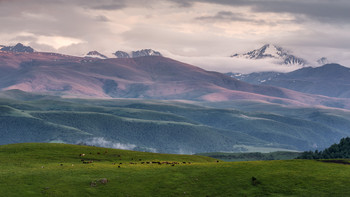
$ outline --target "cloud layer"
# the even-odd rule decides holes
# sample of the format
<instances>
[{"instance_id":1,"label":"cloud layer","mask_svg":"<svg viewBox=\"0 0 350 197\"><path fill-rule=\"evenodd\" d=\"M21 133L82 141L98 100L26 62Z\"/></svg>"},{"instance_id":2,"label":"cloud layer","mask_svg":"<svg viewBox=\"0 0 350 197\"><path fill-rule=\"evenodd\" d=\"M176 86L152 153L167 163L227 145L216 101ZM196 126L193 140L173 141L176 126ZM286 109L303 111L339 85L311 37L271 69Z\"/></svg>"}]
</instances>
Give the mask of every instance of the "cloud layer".
<instances>
[{"instance_id":1,"label":"cloud layer","mask_svg":"<svg viewBox=\"0 0 350 197\"><path fill-rule=\"evenodd\" d=\"M1 44L10 45L20 42L30 45L38 51L51 51L77 55L82 55L91 50L97 50L105 54L109 55L117 50L134 50L144 48L152 48L160 51L171 57L176 57L180 60L187 60L200 66L206 64L205 68L210 67L214 70L223 71L230 67L248 72L249 63L231 61L220 58L235 53L240 53L257 48L266 43L276 44L292 50L295 54L307 59L315 59L325 56L337 62L348 64L350 44L350 23L350 2L343 0L312 0L308 1L282 0L167 0L160 1L150 0L55 0L51 1L43 0L0 0Z\"/></svg>"}]
</instances>

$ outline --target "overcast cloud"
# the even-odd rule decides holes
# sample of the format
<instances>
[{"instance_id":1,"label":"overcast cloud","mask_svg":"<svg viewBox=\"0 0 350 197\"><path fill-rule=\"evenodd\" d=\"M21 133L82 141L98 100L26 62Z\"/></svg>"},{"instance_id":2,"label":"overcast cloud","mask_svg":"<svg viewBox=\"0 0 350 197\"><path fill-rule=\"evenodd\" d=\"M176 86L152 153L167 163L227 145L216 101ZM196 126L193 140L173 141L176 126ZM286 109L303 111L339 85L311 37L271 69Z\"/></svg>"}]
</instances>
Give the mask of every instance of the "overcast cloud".
<instances>
[{"instance_id":1,"label":"overcast cloud","mask_svg":"<svg viewBox=\"0 0 350 197\"><path fill-rule=\"evenodd\" d=\"M266 70L290 70L285 68L275 67L268 62L261 62L260 68L248 61L235 61L226 57L232 54L245 52L257 48L266 43L275 44L291 50L295 54L312 62L321 57L325 56L333 62L338 62L350 67L349 51L350 47L350 1L342 0L311 0L307 1L285 0L167 0L160 1L150 0L44 0L0 0L0 45L11 45L21 42L31 46L39 51L50 51L76 55L82 55L91 50L97 50L109 56L117 50L135 50L143 48L151 48L159 51L169 57L197 65L207 69L225 72L230 71L248 72Z\"/></svg>"}]
</instances>

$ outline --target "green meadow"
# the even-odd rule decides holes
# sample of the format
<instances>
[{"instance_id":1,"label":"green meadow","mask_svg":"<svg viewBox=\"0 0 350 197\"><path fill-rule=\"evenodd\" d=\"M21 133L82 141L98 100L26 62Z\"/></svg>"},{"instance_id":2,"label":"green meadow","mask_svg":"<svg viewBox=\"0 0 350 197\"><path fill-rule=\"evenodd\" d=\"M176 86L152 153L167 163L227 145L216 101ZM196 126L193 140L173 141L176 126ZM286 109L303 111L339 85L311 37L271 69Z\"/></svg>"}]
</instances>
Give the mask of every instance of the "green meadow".
<instances>
[{"instance_id":1,"label":"green meadow","mask_svg":"<svg viewBox=\"0 0 350 197\"><path fill-rule=\"evenodd\" d=\"M37 143L25 143L0 146L0 196L146 196L347 196L350 191L350 165L324 162L313 160L247 161L243 162L226 162L203 156L160 154L102 148L96 147L61 144ZM252 176L256 179L252 182Z\"/></svg>"}]
</instances>

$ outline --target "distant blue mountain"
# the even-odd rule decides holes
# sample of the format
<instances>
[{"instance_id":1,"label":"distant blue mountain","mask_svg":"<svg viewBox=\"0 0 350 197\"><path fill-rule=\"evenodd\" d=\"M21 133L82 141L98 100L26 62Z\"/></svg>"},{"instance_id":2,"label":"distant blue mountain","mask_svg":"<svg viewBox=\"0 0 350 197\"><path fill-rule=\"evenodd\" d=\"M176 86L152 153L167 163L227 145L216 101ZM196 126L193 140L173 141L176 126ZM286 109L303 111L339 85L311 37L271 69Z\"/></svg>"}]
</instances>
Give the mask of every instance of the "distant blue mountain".
<instances>
[{"instance_id":1,"label":"distant blue mountain","mask_svg":"<svg viewBox=\"0 0 350 197\"><path fill-rule=\"evenodd\" d=\"M265 72L246 74L242 74L226 73L234 78L253 84L266 85L270 85L289 89L305 93L315 94L333 97L344 98L350 98L350 68L345 67L341 65L332 63L334 64L326 64L320 67L312 68L314 67L308 67L302 68L292 72L286 73L269 72Z\"/></svg>"}]
</instances>

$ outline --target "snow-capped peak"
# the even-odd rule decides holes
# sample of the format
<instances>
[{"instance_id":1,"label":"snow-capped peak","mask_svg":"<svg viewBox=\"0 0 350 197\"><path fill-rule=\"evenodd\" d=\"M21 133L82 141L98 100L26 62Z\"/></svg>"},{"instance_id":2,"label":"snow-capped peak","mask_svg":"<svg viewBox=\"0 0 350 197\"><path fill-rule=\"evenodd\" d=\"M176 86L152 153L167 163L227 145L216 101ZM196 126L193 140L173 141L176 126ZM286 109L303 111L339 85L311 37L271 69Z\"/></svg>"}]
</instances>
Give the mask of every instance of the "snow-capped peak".
<instances>
[{"instance_id":1,"label":"snow-capped peak","mask_svg":"<svg viewBox=\"0 0 350 197\"><path fill-rule=\"evenodd\" d=\"M132 56L133 58L137 57L152 56L163 56L157 51L155 51L151 49L143 49L138 51L134 51L132 52Z\"/></svg>"},{"instance_id":2,"label":"snow-capped peak","mask_svg":"<svg viewBox=\"0 0 350 197\"><path fill-rule=\"evenodd\" d=\"M265 45L258 49L242 54L235 54L230 56L233 57L237 58L256 59L264 59L268 58L278 60L279 63L285 65L293 65L304 66L307 62L301 58L296 57L288 53L290 52L286 50L281 47L269 44L265 44Z\"/></svg>"},{"instance_id":3,"label":"snow-capped peak","mask_svg":"<svg viewBox=\"0 0 350 197\"><path fill-rule=\"evenodd\" d=\"M162 56L162 54L160 52L152 50L153 49L141 49L143 50L133 51L130 53L129 53L122 51L118 51L113 54L118 58L133 58L149 56Z\"/></svg>"},{"instance_id":4,"label":"snow-capped peak","mask_svg":"<svg viewBox=\"0 0 350 197\"><path fill-rule=\"evenodd\" d=\"M117 58L130 58L130 57L129 53L122 51L115 51L117 52L113 53Z\"/></svg>"},{"instance_id":5,"label":"snow-capped peak","mask_svg":"<svg viewBox=\"0 0 350 197\"><path fill-rule=\"evenodd\" d=\"M107 59L108 57L96 51L92 51L88 52L85 56L85 57L94 58L103 59Z\"/></svg>"}]
</instances>

